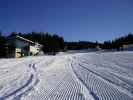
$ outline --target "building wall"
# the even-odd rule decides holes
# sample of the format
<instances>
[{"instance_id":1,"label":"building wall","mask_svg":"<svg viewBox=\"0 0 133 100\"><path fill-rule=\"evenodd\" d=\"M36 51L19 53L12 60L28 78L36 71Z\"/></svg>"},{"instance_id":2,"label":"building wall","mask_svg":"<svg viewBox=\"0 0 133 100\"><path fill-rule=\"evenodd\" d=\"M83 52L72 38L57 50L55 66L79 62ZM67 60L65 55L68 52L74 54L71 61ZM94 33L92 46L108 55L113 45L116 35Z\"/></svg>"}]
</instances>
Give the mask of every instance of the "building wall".
<instances>
[{"instance_id":1,"label":"building wall","mask_svg":"<svg viewBox=\"0 0 133 100\"><path fill-rule=\"evenodd\" d=\"M19 40L16 40L15 42L16 48L17 48L21 49L21 53L25 56L34 55L38 54L40 50L39 46L37 45L32 44L32 45L27 42ZM24 47L28 47L27 51L26 49L25 51ZM19 53L17 53L17 58L19 55Z\"/></svg>"},{"instance_id":2,"label":"building wall","mask_svg":"<svg viewBox=\"0 0 133 100\"><path fill-rule=\"evenodd\" d=\"M128 49L129 51L133 51L133 44L129 44L131 45L128 45Z\"/></svg>"},{"instance_id":3,"label":"building wall","mask_svg":"<svg viewBox=\"0 0 133 100\"><path fill-rule=\"evenodd\" d=\"M29 52L30 54L29 49L30 44L27 42L19 40L16 40L15 43L17 49L21 49L21 56L29 56ZM19 53L16 52L18 56L19 56Z\"/></svg>"},{"instance_id":4,"label":"building wall","mask_svg":"<svg viewBox=\"0 0 133 100\"><path fill-rule=\"evenodd\" d=\"M133 44L129 44L127 45L123 45L123 48L124 50L133 51Z\"/></svg>"},{"instance_id":5,"label":"building wall","mask_svg":"<svg viewBox=\"0 0 133 100\"><path fill-rule=\"evenodd\" d=\"M22 48L29 45L30 44L24 41L19 40L15 40L15 44L16 48Z\"/></svg>"},{"instance_id":6,"label":"building wall","mask_svg":"<svg viewBox=\"0 0 133 100\"><path fill-rule=\"evenodd\" d=\"M37 55L35 54L39 53L39 48L35 46L30 46L30 53L33 55Z\"/></svg>"},{"instance_id":7,"label":"building wall","mask_svg":"<svg viewBox=\"0 0 133 100\"><path fill-rule=\"evenodd\" d=\"M15 51L15 57L18 58L22 57L22 53L20 48L16 48Z\"/></svg>"},{"instance_id":8,"label":"building wall","mask_svg":"<svg viewBox=\"0 0 133 100\"><path fill-rule=\"evenodd\" d=\"M30 44L28 42L17 39L13 38L12 40L11 38L8 42L8 43L10 46L8 50L8 52L7 56L10 57L14 57L12 58L16 57L14 58L19 58L23 56L28 56L29 54L29 46ZM13 49L12 50L12 48L13 48ZM26 48L26 49L25 50L25 48Z\"/></svg>"}]
</instances>

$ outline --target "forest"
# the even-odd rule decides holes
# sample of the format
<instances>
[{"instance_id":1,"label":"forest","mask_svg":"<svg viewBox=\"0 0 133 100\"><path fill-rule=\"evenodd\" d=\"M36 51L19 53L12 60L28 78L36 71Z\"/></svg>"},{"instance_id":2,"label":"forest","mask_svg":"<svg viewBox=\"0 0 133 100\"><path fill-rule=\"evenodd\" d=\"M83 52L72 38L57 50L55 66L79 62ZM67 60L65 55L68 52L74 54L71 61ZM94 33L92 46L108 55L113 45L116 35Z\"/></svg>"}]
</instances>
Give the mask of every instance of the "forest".
<instances>
[{"instance_id":1,"label":"forest","mask_svg":"<svg viewBox=\"0 0 133 100\"><path fill-rule=\"evenodd\" d=\"M111 40L105 41L103 43L99 43L98 41L93 42L89 41L75 41L73 42L69 41L65 41L64 38L56 34L51 34L47 32L38 32L24 33L18 32L20 33L14 32L12 32L9 36L5 36L0 33L0 57L5 57L6 53L6 49L8 44L7 42L7 38L13 35L18 35L28 39L32 41L37 42L43 45L42 51L45 53L51 53L56 54L57 52L71 50L79 50L92 48L96 48L98 46L102 49L106 49L110 50L112 49L121 50L119 49L123 46L121 45L129 44L133 44L133 35L132 33L128 33L130 34Z\"/></svg>"}]
</instances>

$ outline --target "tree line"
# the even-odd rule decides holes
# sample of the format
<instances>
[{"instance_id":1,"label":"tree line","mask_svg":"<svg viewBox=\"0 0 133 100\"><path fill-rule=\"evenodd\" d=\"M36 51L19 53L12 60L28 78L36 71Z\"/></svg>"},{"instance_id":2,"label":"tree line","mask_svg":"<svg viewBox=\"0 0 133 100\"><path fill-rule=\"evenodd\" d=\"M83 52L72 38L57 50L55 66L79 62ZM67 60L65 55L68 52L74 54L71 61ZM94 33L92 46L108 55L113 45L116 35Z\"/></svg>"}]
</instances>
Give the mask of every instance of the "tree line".
<instances>
[{"instance_id":1,"label":"tree line","mask_svg":"<svg viewBox=\"0 0 133 100\"><path fill-rule=\"evenodd\" d=\"M122 46L128 44L133 44L133 34L131 33L128 34L128 35L117 38L111 41L109 40L110 41L105 41L103 42L105 43L101 44L101 48L104 49L114 49L118 50L122 49Z\"/></svg>"},{"instance_id":2,"label":"tree line","mask_svg":"<svg viewBox=\"0 0 133 100\"><path fill-rule=\"evenodd\" d=\"M95 48L101 43L96 42L84 41L79 41L77 42L66 42L64 43L66 48L66 50L79 50L84 49Z\"/></svg>"},{"instance_id":3,"label":"tree line","mask_svg":"<svg viewBox=\"0 0 133 100\"><path fill-rule=\"evenodd\" d=\"M87 49L92 48L96 48L98 46L102 49L112 49L121 50L119 49L123 46L121 45L128 44L133 44L133 34L131 33L128 34L128 35L120 37L121 38L117 38L113 40L107 41L102 42L104 43L100 43L96 41L97 42L86 41L70 42L66 42L63 37L59 36L55 34L52 35L52 34L45 32L39 32L23 33L19 33L13 32L8 36L2 36L1 34L3 33L0 33L0 53L0 57L5 57L6 53L7 41L7 37L15 35L18 35L28 39L32 41L37 42L43 45L43 48L42 49L44 53L51 54L49 53L55 54L60 51L75 50Z\"/></svg>"}]
</instances>

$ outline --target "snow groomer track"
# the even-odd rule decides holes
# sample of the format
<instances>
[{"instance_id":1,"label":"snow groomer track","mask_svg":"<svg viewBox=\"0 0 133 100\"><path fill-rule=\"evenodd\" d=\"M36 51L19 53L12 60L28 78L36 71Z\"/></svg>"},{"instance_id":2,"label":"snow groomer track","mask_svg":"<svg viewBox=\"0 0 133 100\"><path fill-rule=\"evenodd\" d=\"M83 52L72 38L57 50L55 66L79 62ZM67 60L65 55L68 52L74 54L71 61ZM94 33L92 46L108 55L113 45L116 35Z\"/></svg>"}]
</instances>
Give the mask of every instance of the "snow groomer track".
<instances>
[{"instance_id":1,"label":"snow groomer track","mask_svg":"<svg viewBox=\"0 0 133 100\"><path fill-rule=\"evenodd\" d=\"M98 53L86 53L68 54L53 56L30 57L18 59L1 59L0 62L0 100L133 100L133 52L120 52L106 53L102 53L96 52Z\"/></svg>"}]
</instances>

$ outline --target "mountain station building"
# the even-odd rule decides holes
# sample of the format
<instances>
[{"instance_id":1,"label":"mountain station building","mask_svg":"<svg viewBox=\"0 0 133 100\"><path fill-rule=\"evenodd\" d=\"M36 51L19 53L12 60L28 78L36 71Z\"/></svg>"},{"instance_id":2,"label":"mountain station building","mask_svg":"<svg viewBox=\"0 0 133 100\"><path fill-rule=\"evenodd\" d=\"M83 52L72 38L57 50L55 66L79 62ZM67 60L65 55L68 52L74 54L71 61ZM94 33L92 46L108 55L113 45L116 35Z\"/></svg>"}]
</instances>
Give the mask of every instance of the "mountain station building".
<instances>
[{"instance_id":1,"label":"mountain station building","mask_svg":"<svg viewBox=\"0 0 133 100\"><path fill-rule=\"evenodd\" d=\"M25 38L22 37L18 35L14 36L8 38L8 43L7 50L8 48L7 53L7 57L12 58L18 58L26 56L32 56L36 55L41 51L42 45L36 42L34 42Z\"/></svg>"}]
</instances>

